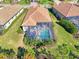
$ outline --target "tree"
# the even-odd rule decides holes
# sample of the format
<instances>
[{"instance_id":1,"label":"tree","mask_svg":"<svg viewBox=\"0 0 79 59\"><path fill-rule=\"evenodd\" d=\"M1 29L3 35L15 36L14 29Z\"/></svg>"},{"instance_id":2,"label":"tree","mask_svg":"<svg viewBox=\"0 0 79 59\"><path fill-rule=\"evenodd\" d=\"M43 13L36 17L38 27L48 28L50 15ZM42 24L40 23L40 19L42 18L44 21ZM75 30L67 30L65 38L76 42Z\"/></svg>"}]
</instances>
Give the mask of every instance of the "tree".
<instances>
[{"instance_id":1,"label":"tree","mask_svg":"<svg viewBox=\"0 0 79 59\"><path fill-rule=\"evenodd\" d=\"M13 49L3 49L3 54L7 57L5 58L10 59L14 58L15 53Z\"/></svg>"},{"instance_id":2,"label":"tree","mask_svg":"<svg viewBox=\"0 0 79 59\"><path fill-rule=\"evenodd\" d=\"M77 27L71 22L69 20L65 19L61 19L58 24L59 24L65 28L66 30L67 31L72 34L76 34L78 31Z\"/></svg>"},{"instance_id":3,"label":"tree","mask_svg":"<svg viewBox=\"0 0 79 59\"><path fill-rule=\"evenodd\" d=\"M70 50L69 57L69 59L77 59L78 56L76 55Z\"/></svg>"},{"instance_id":4,"label":"tree","mask_svg":"<svg viewBox=\"0 0 79 59\"><path fill-rule=\"evenodd\" d=\"M18 46L17 58L19 59L23 59L26 51L25 52L25 48L19 47Z\"/></svg>"}]
</instances>

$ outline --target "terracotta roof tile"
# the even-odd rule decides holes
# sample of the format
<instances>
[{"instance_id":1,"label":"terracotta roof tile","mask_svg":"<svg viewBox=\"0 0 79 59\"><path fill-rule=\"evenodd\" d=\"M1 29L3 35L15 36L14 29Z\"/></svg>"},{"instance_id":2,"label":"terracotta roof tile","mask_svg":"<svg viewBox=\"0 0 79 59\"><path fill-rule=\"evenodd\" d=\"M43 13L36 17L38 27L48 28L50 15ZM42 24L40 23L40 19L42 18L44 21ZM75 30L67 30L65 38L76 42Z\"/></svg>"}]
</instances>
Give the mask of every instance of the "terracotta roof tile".
<instances>
[{"instance_id":1,"label":"terracotta roof tile","mask_svg":"<svg viewBox=\"0 0 79 59\"><path fill-rule=\"evenodd\" d=\"M31 7L28 12L26 16L22 25L23 26L27 26L27 22L28 20L32 23L31 21L34 20L36 23L41 22L51 22L51 17L50 19L49 13L47 9L41 6L36 6L38 7ZM32 20L29 20L30 17Z\"/></svg>"},{"instance_id":2,"label":"terracotta roof tile","mask_svg":"<svg viewBox=\"0 0 79 59\"><path fill-rule=\"evenodd\" d=\"M23 26L34 26L36 25L36 21L31 18L30 18L25 22L24 21ZM26 24L27 24L28 25L26 25Z\"/></svg>"},{"instance_id":3,"label":"terracotta roof tile","mask_svg":"<svg viewBox=\"0 0 79 59\"><path fill-rule=\"evenodd\" d=\"M73 16L79 16L79 6L75 5L76 4L65 3L61 3L58 5L54 5L53 7L62 14L66 17Z\"/></svg>"},{"instance_id":4,"label":"terracotta roof tile","mask_svg":"<svg viewBox=\"0 0 79 59\"><path fill-rule=\"evenodd\" d=\"M11 6L2 7L4 8L0 9L0 23L1 21L0 25L4 25L4 24L12 18L21 8L21 6L19 5L9 5ZM3 24L1 24L1 23L2 23Z\"/></svg>"}]
</instances>

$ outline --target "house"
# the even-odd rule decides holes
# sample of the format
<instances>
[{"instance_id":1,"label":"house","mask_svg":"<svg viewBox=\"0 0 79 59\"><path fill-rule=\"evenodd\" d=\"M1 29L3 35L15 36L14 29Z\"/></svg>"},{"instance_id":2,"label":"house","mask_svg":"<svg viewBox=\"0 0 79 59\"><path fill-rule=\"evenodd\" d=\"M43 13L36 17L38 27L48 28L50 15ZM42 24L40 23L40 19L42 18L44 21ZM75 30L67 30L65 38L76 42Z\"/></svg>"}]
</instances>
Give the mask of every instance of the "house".
<instances>
[{"instance_id":1,"label":"house","mask_svg":"<svg viewBox=\"0 0 79 59\"><path fill-rule=\"evenodd\" d=\"M24 33L31 39L52 39L53 38L52 29L52 25L51 16L50 18L49 13L47 9L39 5L34 4L36 5L31 6L28 11L26 16L25 17L24 21L22 25Z\"/></svg>"},{"instance_id":2,"label":"house","mask_svg":"<svg viewBox=\"0 0 79 59\"><path fill-rule=\"evenodd\" d=\"M8 29L8 28L17 17L23 12L23 8L19 5L11 5L7 6L4 6L0 7L0 32L1 34L4 30Z\"/></svg>"},{"instance_id":3,"label":"house","mask_svg":"<svg viewBox=\"0 0 79 59\"><path fill-rule=\"evenodd\" d=\"M64 3L60 3L59 5L54 4L56 5L54 5L52 10L54 14L55 14L57 18L65 18L69 20L76 25L76 26L79 30L79 5L77 4Z\"/></svg>"}]
</instances>

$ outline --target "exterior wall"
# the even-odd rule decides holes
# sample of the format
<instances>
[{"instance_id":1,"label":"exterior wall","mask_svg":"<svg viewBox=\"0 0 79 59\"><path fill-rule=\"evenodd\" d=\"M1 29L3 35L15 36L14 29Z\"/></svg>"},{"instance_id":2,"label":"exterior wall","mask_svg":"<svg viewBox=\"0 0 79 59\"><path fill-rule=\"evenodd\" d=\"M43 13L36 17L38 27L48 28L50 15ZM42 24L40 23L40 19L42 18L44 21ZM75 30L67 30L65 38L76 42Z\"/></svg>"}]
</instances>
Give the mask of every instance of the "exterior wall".
<instances>
[{"instance_id":1,"label":"exterior wall","mask_svg":"<svg viewBox=\"0 0 79 59\"><path fill-rule=\"evenodd\" d=\"M71 17L67 17L67 19L68 19L73 23L75 24L78 29L79 29L79 16L73 16Z\"/></svg>"},{"instance_id":2,"label":"exterior wall","mask_svg":"<svg viewBox=\"0 0 79 59\"><path fill-rule=\"evenodd\" d=\"M12 17L4 26L4 29L7 29L12 23L23 11L23 9L22 9Z\"/></svg>"},{"instance_id":3,"label":"exterior wall","mask_svg":"<svg viewBox=\"0 0 79 59\"><path fill-rule=\"evenodd\" d=\"M28 30L28 27L24 26L23 25L23 30L24 32Z\"/></svg>"},{"instance_id":4,"label":"exterior wall","mask_svg":"<svg viewBox=\"0 0 79 59\"><path fill-rule=\"evenodd\" d=\"M34 27L38 27L39 25L47 25L50 28L52 24L51 23L38 23L37 26L34 26ZM29 27L23 26L23 31L25 32L26 31L29 29ZM33 27L33 26L32 27Z\"/></svg>"},{"instance_id":5,"label":"exterior wall","mask_svg":"<svg viewBox=\"0 0 79 59\"><path fill-rule=\"evenodd\" d=\"M58 19L60 19L64 18L64 15L63 15L55 9L53 7L52 11Z\"/></svg>"}]
</instances>

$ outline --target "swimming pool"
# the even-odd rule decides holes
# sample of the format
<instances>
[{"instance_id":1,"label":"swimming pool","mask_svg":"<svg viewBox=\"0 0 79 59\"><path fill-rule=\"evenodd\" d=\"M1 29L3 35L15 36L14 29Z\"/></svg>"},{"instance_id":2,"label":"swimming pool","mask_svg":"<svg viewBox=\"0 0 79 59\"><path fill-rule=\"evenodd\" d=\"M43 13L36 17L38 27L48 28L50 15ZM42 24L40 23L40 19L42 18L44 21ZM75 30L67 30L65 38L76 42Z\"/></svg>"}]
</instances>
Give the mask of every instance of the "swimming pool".
<instances>
[{"instance_id":1,"label":"swimming pool","mask_svg":"<svg viewBox=\"0 0 79 59\"><path fill-rule=\"evenodd\" d=\"M43 40L50 39L50 36L49 31L50 30L46 29L42 31L41 31L39 36L41 40L42 39Z\"/></svg>"}]
</instances>

